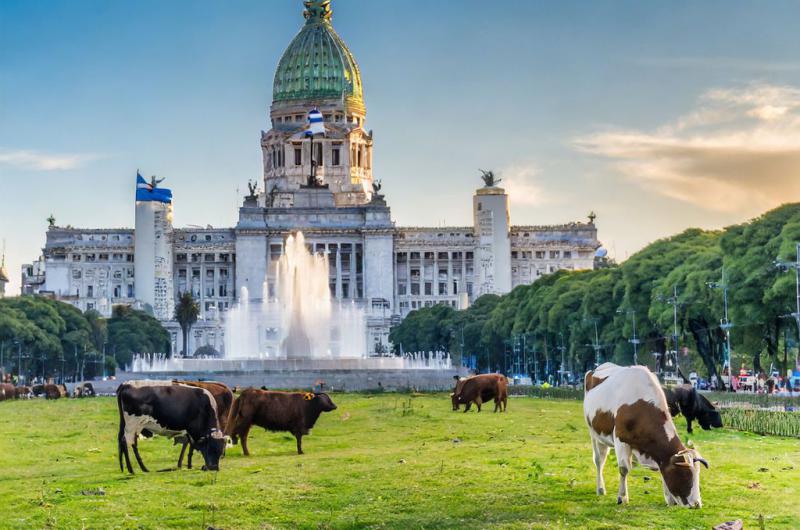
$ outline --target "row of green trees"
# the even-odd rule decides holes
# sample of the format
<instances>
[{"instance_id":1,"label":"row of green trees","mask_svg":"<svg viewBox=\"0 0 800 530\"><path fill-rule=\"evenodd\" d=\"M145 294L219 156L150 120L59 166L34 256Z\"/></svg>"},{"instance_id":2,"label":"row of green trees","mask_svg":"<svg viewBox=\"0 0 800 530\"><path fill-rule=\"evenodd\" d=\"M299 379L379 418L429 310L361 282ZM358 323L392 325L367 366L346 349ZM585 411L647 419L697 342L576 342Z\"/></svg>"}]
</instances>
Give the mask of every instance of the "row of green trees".
<instances>
[{"instance_id":1,"label":"row of green trees","mask_svg":"<svg viewBox=\"0 0 800 530\"><path fill-rule=\"evenodd\" d=\"M123 306L115 307L111 318L105 320L97 311L91 310L84 313L69 304L38 296L22 296L0 300L0 364L5 372L17 374L20 370L24 376L41 376L72 379L88 378L105 373L112 374L116 367L130 363L134 353L157 352L168 353L170 349L170 336L156 319L144 312Z\"/></svg>"},{"instance_id":2,"label":"row of green trees","mask_svg":"<svg viewBox=\"0 0 800 530\"><path fill-rule=\"evenodd\" d=\"M633 348L627 339L632 338L634 315L639 344L639 362L655 362L651 352L659 352L662 364L667 350L673 349L673 311L676 307L679 348L689 350L686 360L704 368L701 373L717 378L725 353L726 334L720 322L724 312L722 289L709 288L727 286L730 319L734 324L729 333L737 367L743 361L756 370L792 368L798 333L795 320L786 316L795 311L795 275L781 273L774 260L794 261L800 234L800 204L787 204L749 222L714 231L691 229L651 244L618 266L612 263L591 271L560 271L528 285L518 287L505 296L482 296L466 311L457 311L447 306L428 307L412 312L401 324L393 328L390 337L397 352L445 349L466 356L476 356L479 366L503 369L502 361L513 339L524 336L529 350L550 358L552 368L560 363L562 345L569 369L579 373L594 365L596 349L602 361L608 360L624 364L632 362Z\"/></svg>"}]
</instances>

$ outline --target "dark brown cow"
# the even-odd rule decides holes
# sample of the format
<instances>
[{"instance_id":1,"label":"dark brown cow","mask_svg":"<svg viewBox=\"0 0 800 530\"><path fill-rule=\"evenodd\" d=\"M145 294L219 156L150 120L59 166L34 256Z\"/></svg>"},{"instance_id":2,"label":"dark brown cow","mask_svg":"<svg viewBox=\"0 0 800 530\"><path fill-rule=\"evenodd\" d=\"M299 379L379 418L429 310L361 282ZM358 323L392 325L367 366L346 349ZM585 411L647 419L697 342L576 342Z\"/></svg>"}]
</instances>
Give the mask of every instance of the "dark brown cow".
<instances>
[{"instance_id":1,"label":"dark brown cow","mask_svg":"<svg viewBox=\"0 0 800 530\"><path fill-rule=\"evenodd\" d=\"M216 401L219 429L225 433L231 408L233 403L233 394L227 385L221 382L201 381L183 381L173 380L173 383L201 388L208 390ZM177 466L178 468L182 467L183 458L188 445L189 451L187 461L187 466L190 470L192 466L192 457L194 449L188 441L189 440L184 438Z\"/></svg>"},{"instance_id":2,"label":"dark brown cow","mask_svg":"<svg viewBox=\"0 0 800 530\"><path fill-rule=\"evenodd\" d=\"M16 390L14 385L6 383L0 383L0 401L14 399L16 398Z\"/></svg>"},{"instance_id":3,"label":"dark brown cow","mask_svg":"<svg viewBox=\"0 0 800 530\"><path fill-rule=\"evenodd\" d=\"M42 384L43 389L46 399L58 399L63 397L64 392L58 385L52 384Z\"/></svg>"},{"instance_id":4,"label":"dark brown cow","mask_svg":"<svg viewBox=\"0 0 800 530\"><path fill-rule=\"evenodd\" d=\"M250 454L247 445L247 437L253 424L271 431L292 433L296 439L298 454L303 454L302 445L302 436L309 434L322 412L334 411L337 407L326 393L297 393L273 391L265 391L252 388L248 388L237 397L232 408L226 433L231 437L235 445L241 437L244 456Z\"/></svg>"},{"instance_id":5,"label":"dark brown cow","mask_svg":"<svg viewBox=\"0 0 800 530\"><path fill-rule=\"evenodd\" d=\"M464 379L459 379L451 396L453 406L453 410L457 410L461 404L465 404L465 414L470 408L472 403L475 403L480 413L482 403L487 402L493 399L495 403L494 412L503 411L507 410L507 398L508 394L506 377L501 374L483 374Z\"/></svg>"}]
</instances>

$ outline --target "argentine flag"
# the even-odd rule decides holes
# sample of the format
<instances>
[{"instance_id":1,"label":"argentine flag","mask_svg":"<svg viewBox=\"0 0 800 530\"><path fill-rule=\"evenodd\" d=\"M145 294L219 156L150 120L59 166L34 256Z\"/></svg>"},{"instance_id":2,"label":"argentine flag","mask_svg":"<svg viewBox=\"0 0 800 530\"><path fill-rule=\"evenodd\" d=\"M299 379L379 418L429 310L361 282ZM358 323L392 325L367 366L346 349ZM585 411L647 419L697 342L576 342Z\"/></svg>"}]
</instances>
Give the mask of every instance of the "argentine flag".
<instances>
[{"instance_id":1,"label":"argentine flag","mask_svg":"<svg viewBox=\"0 0 800 530\"><path fill-rule=\"evenodd\" d=\"M307 136L312 136L316 134L325 134L325 127L323 121L323 115L319 110L315 108L309 112L308 117L308 127L304 134Z\"/></svg>"},{"instance_id":2,"label":"argentine flag","mask_svg":"<svg viewBox=\"0 0 800 530\"><path fill-rule=\"evenodd\" d=\"M172 203L172 194L171 190L154 186L146 181L137 171L136 201L152 201L166 203Z\"/></svg>"}]
</instances>

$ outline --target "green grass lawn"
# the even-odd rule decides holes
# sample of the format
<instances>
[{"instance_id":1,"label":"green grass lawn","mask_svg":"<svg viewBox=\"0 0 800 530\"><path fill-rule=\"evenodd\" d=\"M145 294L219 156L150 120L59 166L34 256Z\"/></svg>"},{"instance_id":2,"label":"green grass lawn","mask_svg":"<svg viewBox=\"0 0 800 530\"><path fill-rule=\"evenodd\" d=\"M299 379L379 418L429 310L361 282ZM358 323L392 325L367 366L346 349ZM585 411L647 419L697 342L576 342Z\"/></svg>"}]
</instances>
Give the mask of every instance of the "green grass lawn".
<instances>
[{"instance_id":1,"label":"green grass lawn","mask_svg":"<svg viewBox=\"0 0 800 530\"><path fill-rule=\"evenodd\" d=\"M448 395L376 395L332 394L339 409L322 415L312 435L304 439L305 456L296 455L293 437L254 429L249 440L253 456L243 457L239 446L229 449L218 474L184 469L129 476L118 471L116 441L118 418L115 399L107 399L0 402L0 527L9 528L276 528L709 528L723 521L742 517L746 528L759 528L758 517L762 513L766 528L800 528L800 441L726 431L696 432L693 439L712 467L702 475L703 509L697 510L665 506L658 474L638 467L629 479L630 505L616 506L617 475L613 452L606 467L607 497L596 497L590 445L579 402L516 398L510 400L507 414L451 412ZM156 438L139 443L144 461L153 470L174 468L179 450L169 440ZM678 420L678 429L685 434L685 422Z\"/></svg>"}]
</instances>

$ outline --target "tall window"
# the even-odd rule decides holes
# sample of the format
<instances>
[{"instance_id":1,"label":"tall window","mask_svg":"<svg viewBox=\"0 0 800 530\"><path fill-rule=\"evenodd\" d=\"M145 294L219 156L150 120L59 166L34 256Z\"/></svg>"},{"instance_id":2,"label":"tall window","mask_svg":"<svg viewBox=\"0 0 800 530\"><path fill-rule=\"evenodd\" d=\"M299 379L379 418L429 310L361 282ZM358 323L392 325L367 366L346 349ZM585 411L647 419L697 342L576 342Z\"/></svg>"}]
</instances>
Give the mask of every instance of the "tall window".
<instances>
[{"instance_id":1,"label":"tall window","mask_svg":"<svg viewBox=\"0 0 800 530\"><path fill-rule=\"evenodd\" d=\"M335 146L332 150L331 165L334 166L340 166L341 163L340 158L340 148Z\"/></svg>"},{"instance_id":2,"label":"tall window","mask_svg":"<svg viewBox=\"0 0 800 530\"><path fill-rule=\"evenodd\" d=\"M301 148L295 147L294 152L294 166L298 166L302 165L302 152Z\"/></svg>"}]
</instances>

